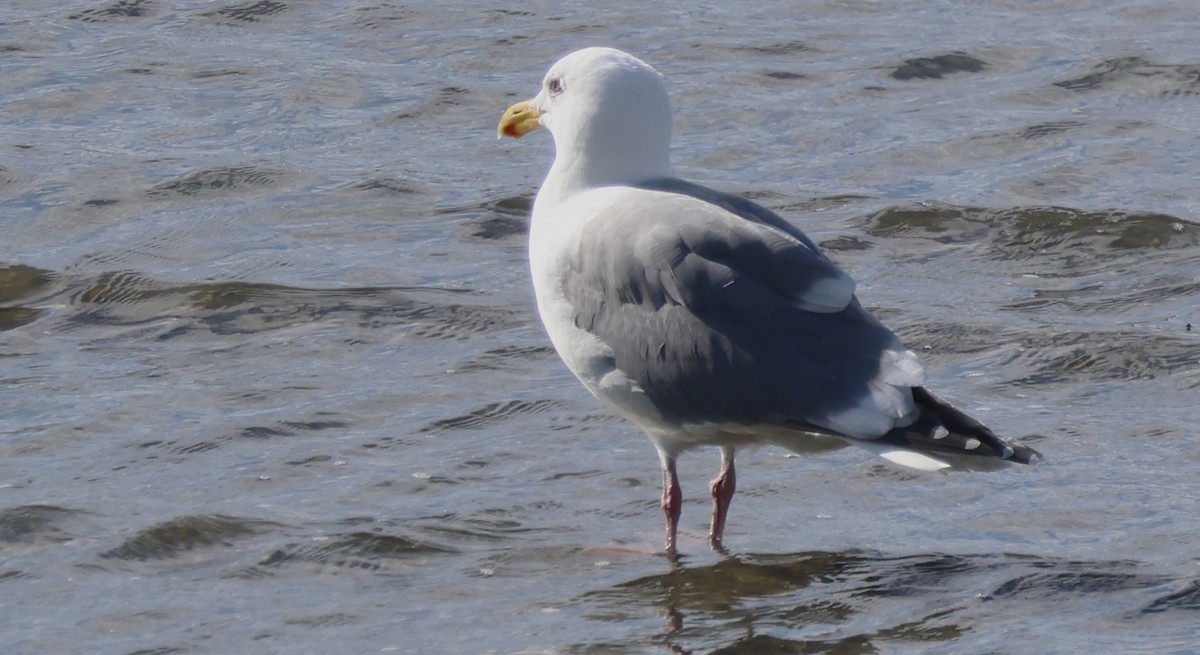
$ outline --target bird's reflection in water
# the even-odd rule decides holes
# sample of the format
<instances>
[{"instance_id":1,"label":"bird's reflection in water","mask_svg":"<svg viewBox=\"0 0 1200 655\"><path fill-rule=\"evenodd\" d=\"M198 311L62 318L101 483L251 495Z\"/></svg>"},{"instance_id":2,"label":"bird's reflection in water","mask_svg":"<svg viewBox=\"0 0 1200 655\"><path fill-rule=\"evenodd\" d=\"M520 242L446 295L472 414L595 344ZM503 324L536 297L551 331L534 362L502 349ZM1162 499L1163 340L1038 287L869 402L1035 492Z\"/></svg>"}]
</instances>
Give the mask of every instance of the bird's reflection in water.
<instances>
[{"instance_id":1,"label":"bird's reflection in water","mask_svg":"<svg viewBox=\"0 0 1200 655\"><path fill-rule=\"evenodd\" d=\"M790 554L740 554L706 566L688 566L685 557L664 573L639 578L583 595L582 600L596 610L592 618L614 622L644 618L648 609L666 620L663 630L648 640L669 653L832 653L852 655L896 648L926 647L967 637L975 626L999 621L1015 607L1045 602L1047 614L1066 601L1102 604L1106 595L1125 590L1150 588L1164 584L1163 577L1142 572L1134 562L1085 562L1012 555L966 555L928 554L895 556L863 551L831 552L813 551Z\"/></svg>"},{"instance_id":2,"label":"bird's reflection in water","mask_svg":"<svg viewBox=\"0 0 1200 655\"><path fill-rule=\"evenodd\" d=\"M753 555L731 556L709 566L687 567L686 558L675 562L670 572L629 581L613 590L618 595L627 594L626 600L653 601L666 620L666 631L660 636L661 644L668 652L694 653L690 644L702 643L717 625L724 645L716 652L731 653L794 652L797 647L817 646L817 641L784 640L759 633L758 627L781 623L790 630L807 626L832 626L845 621L854 611L849 605L823 597L822 588L826 583L852 576L862 565L862 557L843 553L807 552L787 555ZM875 652L871 646L855 638L837 641L836 653ZM853 642L866 645L867 649L844 649ZM834 647L836 642L823 642L828 647ZM763 606L765 600L774 607Z\"/></svg>"}]
</instances>

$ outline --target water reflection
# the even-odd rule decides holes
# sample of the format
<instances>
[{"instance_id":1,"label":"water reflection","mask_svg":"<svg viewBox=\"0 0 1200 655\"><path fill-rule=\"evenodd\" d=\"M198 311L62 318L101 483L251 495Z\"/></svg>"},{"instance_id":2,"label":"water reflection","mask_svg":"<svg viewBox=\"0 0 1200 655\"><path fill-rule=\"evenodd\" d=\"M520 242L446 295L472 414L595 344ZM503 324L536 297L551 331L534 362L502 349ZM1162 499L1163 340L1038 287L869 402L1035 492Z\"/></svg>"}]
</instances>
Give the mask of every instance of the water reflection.
<instances>
[{"instance_id":1,"label":"water reflection","mask_svg":"<svg viewBox=\"0 0 1200 655\"><path fill-rule=\"evenodd\" d=\"M1144 571L1138 563L1127 561L1083 561L1048 559L1016 555L955 555L938 553L898 556L866 551L810 551L788 554L743 554L702 566L679 565L666 572L639 578L582 595L577 602L587 607L589 620L616 623L635 620L649 609L661 617L663 627L653 641L672 653L874 653L898 647L916 648L961 639L990 617L1001 617L1016 605L1092 602L1122 592L1151 589L1171 583L1170 577ZM1194 606L1197 587L1194 583L1173 589L1144 606L1142 614Z\"/></svg>"}]
</instances>

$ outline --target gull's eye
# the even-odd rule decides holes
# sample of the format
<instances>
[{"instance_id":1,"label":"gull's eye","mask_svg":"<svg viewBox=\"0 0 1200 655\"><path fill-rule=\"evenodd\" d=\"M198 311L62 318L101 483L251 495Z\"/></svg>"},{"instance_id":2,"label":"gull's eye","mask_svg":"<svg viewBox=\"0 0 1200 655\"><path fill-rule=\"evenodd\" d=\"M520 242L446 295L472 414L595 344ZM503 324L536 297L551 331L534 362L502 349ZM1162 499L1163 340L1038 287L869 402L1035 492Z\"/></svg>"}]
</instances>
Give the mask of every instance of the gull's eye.
<instances>
[{"instance_id":1,"label":"gull's eye","mask_svg":"<svg viewBox=\"0 0 1200 655\"><path fill-rule=\"evenodd\" d=\"M547 83L547 89L551 96L557 96L564 91L564 86L560 78L551 78Z\"/></svg>"}]
</instances>

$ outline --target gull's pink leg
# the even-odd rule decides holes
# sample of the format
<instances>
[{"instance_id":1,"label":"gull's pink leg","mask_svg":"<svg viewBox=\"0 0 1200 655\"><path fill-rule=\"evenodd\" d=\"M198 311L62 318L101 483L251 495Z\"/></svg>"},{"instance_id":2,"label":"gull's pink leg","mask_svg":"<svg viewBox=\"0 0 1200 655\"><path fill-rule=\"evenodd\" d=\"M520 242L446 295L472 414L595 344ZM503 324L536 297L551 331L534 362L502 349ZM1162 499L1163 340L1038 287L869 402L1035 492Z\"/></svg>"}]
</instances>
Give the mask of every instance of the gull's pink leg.
<instances>
[{"instance_id":1,"label":"gull's pink leg","mask_svg":"<svg viewBox=\"0 0 1200 655\"><path fill-rule=\"evenodd\" d=\"M666 519L666 555L673 559L676 555L676 541L677 529L681 513L682 499L682 491L677 477L674 458L663 457L663 490L661 503Z\"/></svg>"},{"instance_id":2,"label":"gull's pink leg","mask_svg":"<svg viewBox=\"0 0 1200 655\"><path fill-rule=\"evenodd\" d=\"M721 467L717 478L711 481L710 490L713 500L712 522L710 532L710 544L715 549L722 549L722 536L728 510L736 489L736 477L734 463L734 448L721 447Z\"/></svg>"}]
</instances>

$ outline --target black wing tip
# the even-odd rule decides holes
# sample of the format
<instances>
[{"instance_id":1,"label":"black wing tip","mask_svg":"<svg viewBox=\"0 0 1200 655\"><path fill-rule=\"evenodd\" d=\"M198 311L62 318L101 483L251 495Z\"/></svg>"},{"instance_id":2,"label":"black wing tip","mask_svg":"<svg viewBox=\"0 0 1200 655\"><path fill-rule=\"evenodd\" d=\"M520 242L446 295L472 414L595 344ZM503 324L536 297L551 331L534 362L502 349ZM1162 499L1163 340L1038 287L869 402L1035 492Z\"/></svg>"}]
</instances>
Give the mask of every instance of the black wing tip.
<instances>
[{"instance_id":1,"label":"black wing tip","mask_svg":"<svg viewBox=\"0 0 1200 655\"><path fill-rule=\"evenodd\" d=\"M1007 442L981 423L931 393L923 387L913 387L912 391L918 406L922 408L925 420L930 420L944 428L943 438L938 439L944 447L976 455L993 456L1008 462L1030 465L1038 463L1046 459L1039 451L1027 445ZM958 439L944 439L946 430Z\"/></svg>"}]
</instances>

